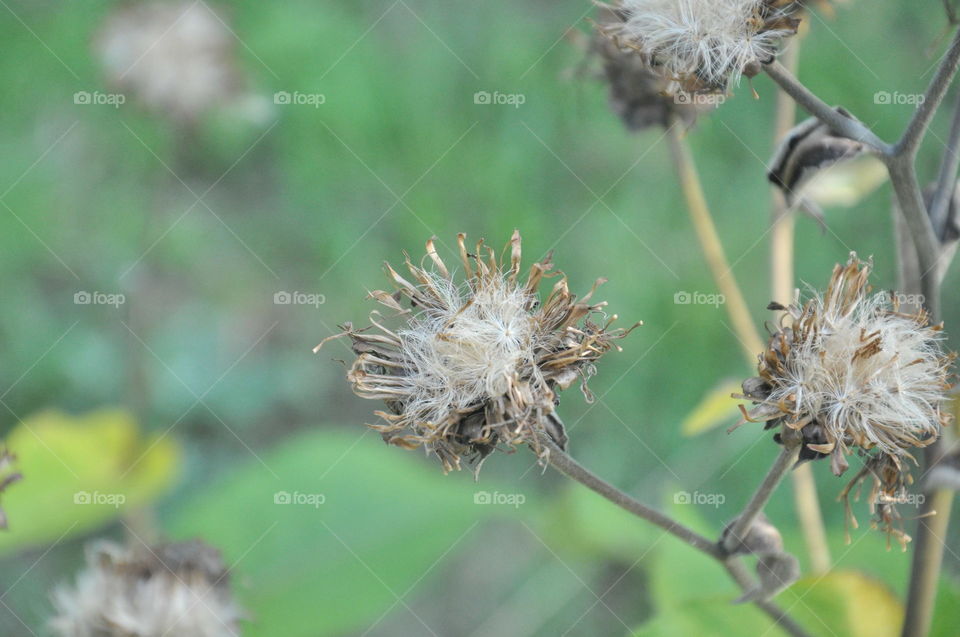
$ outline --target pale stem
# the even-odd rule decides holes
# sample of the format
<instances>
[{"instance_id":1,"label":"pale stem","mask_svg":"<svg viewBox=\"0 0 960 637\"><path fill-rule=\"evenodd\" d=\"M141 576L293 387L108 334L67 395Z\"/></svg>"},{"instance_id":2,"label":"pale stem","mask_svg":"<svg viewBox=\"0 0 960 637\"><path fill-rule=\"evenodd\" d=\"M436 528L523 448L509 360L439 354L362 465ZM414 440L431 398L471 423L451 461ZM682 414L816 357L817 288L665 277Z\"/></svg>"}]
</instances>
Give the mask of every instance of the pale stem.
<instances>
[{"instance_id":1,"label":"pale stem","mask_svg":"<svg viewBox=\"0 0 960 637\"><path fill-rule=\"evenodd\" d=\"M676 170L689 214L704 255L720 293L725 297L725 307L749 364L753 366L764 347L734 274L724 253L724 249L708 206L692 155L683 135L682 126L678 121L672 121L668 128L669 143Z\"/></svg>"},{"instance_id":2,"label":"pale stem","mask_svg":"<svg viewBox=\"0 0 960 637\"><path fill-rule=\"evenodd\" d=\"M611 502L642 519L651 523L720 562L742 590L746 591L754 587L752 579L745 571L739 558L729 556L721 546L660 512L640 502L628 494L600 478L579 463L547 437L542 437L540 441L541 446L546 448L547 453L540 456L561 473L588 488ZM769 600L758 600L753 603L773 620L780 627L793 637L812 637L793 620L780 606Z\"/></svg>"},{"instance_id":3,"label":"pale stem","mask_svg":"<svg viewBox=\"0 0 960 637\"><path fill-rule=\"evenodd\" d=\"M772 208L770 237L771 285L772 299L785 306L793 302L795 289L794 272L795 214L790 210L781 188L771 187ZM810 464L802 464L791 473L795 507L810 559L811 570L816 573L824 573L830 569L831 558L817 492L816 482ZM796 102L783 91L777 91L775 107L774 144L779 144L794 126L796 115ZM796 39L780 56L783 66L795 75L799 63L800 40Z\"/></svg>"}]
</instances>

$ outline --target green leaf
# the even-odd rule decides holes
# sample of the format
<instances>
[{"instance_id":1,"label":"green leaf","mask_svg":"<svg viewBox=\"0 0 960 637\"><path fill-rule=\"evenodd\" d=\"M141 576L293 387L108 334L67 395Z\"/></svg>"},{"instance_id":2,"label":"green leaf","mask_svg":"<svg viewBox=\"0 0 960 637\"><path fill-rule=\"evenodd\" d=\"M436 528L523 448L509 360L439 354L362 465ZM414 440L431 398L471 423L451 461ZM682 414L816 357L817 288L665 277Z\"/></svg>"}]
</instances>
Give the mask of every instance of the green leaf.
<instances>
[{"instance_id":1,"label":"green leaf","mask_svg":"<svg viewBox=\"0 0 960 637\"><path fill-rule=\"evenodd\" d=\"M777 598L784 607L790 608L791 615L812 633L826 637L841 635L848 637L895 637L899 635L904 613L902 602L880 581L856 571L833 571L826 575L802 578Z\"/></svg>"},{"instance_id":2,"label":"green leaf","mask_svg":"<svg viewBox=\"0 0 960 637\"><path fill-rule=\"evenodd\" d=\"M375 437L315 431L288 440L260 460L251 460L216 484L199 488L166 526L173 538L201 537L221 548L237 582L238 596L254 618L245 636L319 637L344 634L370 625L391 611L403 613L414 588L434 571L434 566L450 552L469 549L477 522L492 515L517 514L510 504L475 504L475 494L492 491L489 484L476 485L468 471L444 476L435 463L427 463L413 454L380 444Z\"/></svg>"},{"instance_id":3,"label":"green leaf","mask_svg":"<svg viewBox=\"0 0 960 637\"><path fill-rule=\"evenodd\" d=\"M739 417L740 412L738 406L742 402L731 397L731 394L740 392L741 388L738 382L728 380L721 383L709 391L684 419L681 424L681 433L686 436L694 436L710 430Z\"/></svg>"},{"instance_id":4,"label":"green leaf","mask_svg":"<svg viewBox=\"0 0 960 637\"><path fill-rule=\"evenodd\" d=\"M179 449L170 438L143 439L130 413L117 409L104 409L81 416L71 416L58 411L45 411L25 419L9 434L6 444L17 457L16 467L24 478L10 487L3 497L3 506L9 520L9 532L0 533L0 554L26 547L39 546L96 528L118 517L126 510L149 502L172 484L180 455Z\"/></svg>"}]
</instances>

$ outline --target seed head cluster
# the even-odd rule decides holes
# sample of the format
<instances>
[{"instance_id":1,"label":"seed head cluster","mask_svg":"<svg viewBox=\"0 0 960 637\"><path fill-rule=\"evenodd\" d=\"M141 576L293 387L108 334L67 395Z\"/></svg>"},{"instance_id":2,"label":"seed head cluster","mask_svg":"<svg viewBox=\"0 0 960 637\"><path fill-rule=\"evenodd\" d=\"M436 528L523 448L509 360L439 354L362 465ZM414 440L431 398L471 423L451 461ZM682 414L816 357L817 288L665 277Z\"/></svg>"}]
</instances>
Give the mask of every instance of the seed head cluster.
<instances>
[{"instance_id":1,"label":"seed head cluster","mask_svg":"<svg viewBox=\"0 0 960 637\"><path fill-rule=\"evenodd\" d=\"M795 16L800 9L799 3L783 0L624 0L616 7L626 18L621 24L608 29L607 33L638 52L653 69L669 80L668 92L682 91L692 93L725 92L744 74L752 75L759 71L759 65L773 60L783 40L796 33L799 21Z\"/></svg>"},{"instance_id":2,"label":"seed head cluster","mask_svg":"<svg viewBox=\"0 0 960 637\"><path fill-rule=\"evenodd\" d=\"M563 449L567 440L562 422L555 412L559 393L579 378L585 397L592 399L585 381L595 373L594 362L614 346L613 341L626 335L629 330L609 328L615 316L601 324L594 322L606 303L587 303L594 290L581 299L570 293L565 276L553 274L550 256L534 264L523 281L520 276L521 236L515 232L508 246L509 258L501 259L480 241L471 254L466 247L464 234L457 235L464 281L454 276L437 253L433 240L427 242L426 251L433 268L418 267L406 260L412 282L385 264L395 292L374 291L370 295L404 320L398 329L387 328L379 311L371 314L371 326L359 330L346 323L342 333L329 338L350 336L357 358L346 374L357 396L384 401L388 410L376 412L383 422L372 425L389 443L408 448L424 446L439 457L445 471L459 469L464 455L479 462L499 447L508 449L524 442L545 453L539 442L544 434ZM542 303L538 291L544 279L560 276Z\"/></svg>"}]
</instances>

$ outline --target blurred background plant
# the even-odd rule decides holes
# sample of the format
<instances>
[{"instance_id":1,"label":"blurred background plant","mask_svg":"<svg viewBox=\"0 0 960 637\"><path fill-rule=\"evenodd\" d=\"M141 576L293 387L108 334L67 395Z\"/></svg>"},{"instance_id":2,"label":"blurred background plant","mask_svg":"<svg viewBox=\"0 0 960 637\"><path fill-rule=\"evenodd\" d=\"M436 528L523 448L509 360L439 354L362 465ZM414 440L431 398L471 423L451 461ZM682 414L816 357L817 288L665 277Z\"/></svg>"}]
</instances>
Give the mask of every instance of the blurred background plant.
<instances>
[{"instance_id":1,"label":"blurred background plant","mask_svg":"<svg viewBox=\"0 0 960 637\"><path fill-rule=\"evenodd\" d=\"M386 449L360 424L369 420L368 405L352 398L333 359L350 357L342 344L309 353L345 317L364 315L374 306L356 292L382 284L381 261L419 252L424 236L437 235L441 255L456 260L448 238L461 231L495 241L519 227L530 256L557 250L574 290L587 290L599 271L611 279L602 291L625 321L645 321L591 383L598 402L566 401L562 407L575 455L616 483L701 530L719 528L736 513L775 452L768 436L749 426L728 437L735 401L709 396L710 389L751 374L722 307L700 301L717 291L692 234L662 129L627 134L565 32L588 29L589 3L501 2L456 6L439 1L175 4L181 11L130 9L135 4L4 1L2 77L0 223L6 302L0 312L0 423L23 478L2 496L11 531L0 535L0 633L46 635L51 589L83 566L83 544L92 537L184 540L199 536L222 550L240 603L252 616L243 634L284 637L338 635L762 634L770 622L751 608L727 604L738 593L719 567L533 464L525 454L491 459L478 485L467 470L438 479L431 459ZM887 139L903 128L913 106L891 98L923 91L946 25L938 3L889 2L839 5L834 18L811 15L799 75L819 94L850 107ZM774 86L758 76L689 134L723 242L758 326L767 317L769 195L765 164L773 151ZM861 528L847 547L835 482L818 485L835 566L829 574L800 581L777 599L817 635L895 635L909 562L900 551L886 552L884 535ZM798 281L816 282L851 250L876 257L876 287L894 287L889 185L836 205L824 203L827 231L808 218L797 219ZM933 634L953 637L959 617L960 539L951 536ZM790 551L805 555L787 485L767 509ZM189 89L198 68L226 78L223 94L176 101L170 93ZM115 28L177 37L177 45L144 46L131 32L121 55L105 43ZM960 322L960 299L947 293L942 311L948 327ZM940 115L930 138L947 140L949 114ZM936 175L938 155L920 156L921 174ZM130 16L150 14L161 26L137 27ZM165 50L177 56L171 71L156 60ZM184 103L204 105L182 116Z\"/></svg>"}]
</instances>

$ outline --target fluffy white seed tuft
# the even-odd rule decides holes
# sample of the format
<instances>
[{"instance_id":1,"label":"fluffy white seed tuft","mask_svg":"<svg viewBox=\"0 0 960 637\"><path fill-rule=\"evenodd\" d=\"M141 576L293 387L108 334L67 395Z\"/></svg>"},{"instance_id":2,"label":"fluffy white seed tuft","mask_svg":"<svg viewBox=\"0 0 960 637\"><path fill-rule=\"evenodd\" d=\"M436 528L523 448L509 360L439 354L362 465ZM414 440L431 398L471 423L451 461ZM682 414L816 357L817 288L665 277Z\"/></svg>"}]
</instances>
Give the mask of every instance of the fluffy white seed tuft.
<instances>
[{"instance_id":1,"label":"fluffy white seed tuft","mask_svg":"<svg viewBox=\"0 0 960 637\"><path fill-rule=\"evenodd\" d=\"M535 362L536 324L529 310L531 298L525 289L499 276L487 278L477 290L430 272L431 287L438 292L443 302L439 308L420 314L398 333L405 354L414 373L404 379L408 386L405 392L410 396L405 410L418 421L443 425L450 413L474 407L487 400L506 394L519 369L536 371Z\"/></svg>"},{"instance_id":2,"label":"fluffy white seed tuft","mask_svg":"<svg viewBox=\"0 0 960 637\"><path fill-rule=\"evenodd\" d=\"M946 359L941 350L940 333L918 323L914 318L890 311L888 294L860 295L847 307L824 302L823 297L815 297L806 311L820 315L818 329L805 338L796 340L784 367L785 374L768 398L769 403L793 403L796 414L814 414L831 439L841 441L848 435L859 446L878 449L887 454L902 456L906 447L936 438L940 433Z\"/></svg>"},{"instance_id":3,"label":"fluffy white seed tuft","mask_svg":"<svg viewBox=\"0 0 960 637\"><path fill-rule=\"evenodd\" d=\"M795 33L795 23L789 17L792 4L776 8L767 0L623 0L621 8L627 18L617 35L646 57L649 63L673 81L670 92L689 88L723 91L737 82L748 65L766 62L774 56L782 40Z\"/></svg>"}]
</instances>

